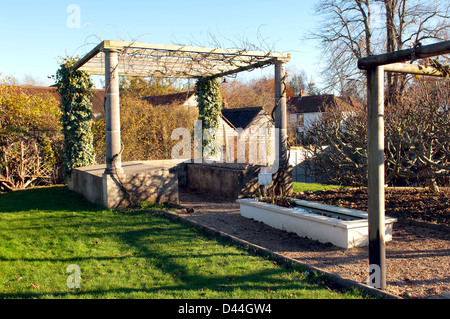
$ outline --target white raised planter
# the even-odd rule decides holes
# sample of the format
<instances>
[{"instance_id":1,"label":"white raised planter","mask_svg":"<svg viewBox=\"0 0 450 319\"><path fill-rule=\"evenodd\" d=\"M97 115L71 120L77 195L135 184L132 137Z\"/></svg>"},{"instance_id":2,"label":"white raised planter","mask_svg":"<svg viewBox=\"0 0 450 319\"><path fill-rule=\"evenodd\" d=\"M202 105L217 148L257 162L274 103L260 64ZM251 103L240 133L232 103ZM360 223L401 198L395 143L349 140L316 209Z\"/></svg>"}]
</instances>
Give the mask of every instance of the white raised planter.
<instances>
[{"instance_id":1,"label":"white raised planter","mask_svg":"<svg viewBox=\"0 0 450 319\"><path fill-rule=\"evenodd\" d=\"M256 220L278 229L285 230L289 232L293 232L300 236L309 238L324 243L330 243L343 248L359 247L368 245L368 214L365 212L301 200L294 200L298 207L297 209L282 207L262 202L256 199L238 199L237 201L240 205L240 212L242 216ZM385 219L385 241L390 241L392 238L393 223L398 219L386 216Z\"/></svg>"}]
</instances>

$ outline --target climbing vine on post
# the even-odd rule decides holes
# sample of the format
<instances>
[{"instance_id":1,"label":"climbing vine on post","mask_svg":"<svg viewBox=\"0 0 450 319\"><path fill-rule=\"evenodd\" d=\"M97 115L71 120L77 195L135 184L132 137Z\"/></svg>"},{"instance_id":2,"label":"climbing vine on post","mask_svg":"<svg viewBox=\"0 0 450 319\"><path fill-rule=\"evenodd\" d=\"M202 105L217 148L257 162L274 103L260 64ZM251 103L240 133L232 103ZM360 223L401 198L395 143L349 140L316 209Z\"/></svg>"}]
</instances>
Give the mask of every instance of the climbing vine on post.
<instances>
[{"instance_id":1,"label":"climbing vine on post","mask_svg":"<svg viewBox=\"0 0 450 319\"><path fill-rule=\"evenodd\" d=\"M220 91L220 81L216 78L201 77L197 80L196 85L197 98L199 113L199 118L202 122L203 146L203 158L207 154L214 156L218 155L220 146L218 140L217 131L219 127L222 107L222 99Z\"/></svg>"},{"instance_id":2,"label":"climbing vine on post","mask_svg":"<svg viewBox=\"0 0 450 319\"><path fill-rule=\"evenodd\" d=\"M87 72L70 69L76 63L77 59L72 57L65 57L57 72L56 76L58 91L61 98L61 108L62 112L61 119L64 138L64 151L65 155L64 162L64 171L66 176L69 176L73 168L91 165L95 163L92 128L93 121L92 116L92 103L91 101L93 84Z\"/></svg>"}]
</instances>

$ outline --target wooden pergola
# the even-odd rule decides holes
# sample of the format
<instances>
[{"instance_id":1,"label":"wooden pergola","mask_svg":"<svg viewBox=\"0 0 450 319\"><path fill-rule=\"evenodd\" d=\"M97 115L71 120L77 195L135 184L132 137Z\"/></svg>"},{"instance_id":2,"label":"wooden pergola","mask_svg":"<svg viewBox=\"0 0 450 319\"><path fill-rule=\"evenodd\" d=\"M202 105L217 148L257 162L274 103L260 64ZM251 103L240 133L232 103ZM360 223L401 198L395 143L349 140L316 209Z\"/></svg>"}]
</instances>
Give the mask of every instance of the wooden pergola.
<instances>
[{"instance_id":1,"label":"wooden pergola","mask_svg":"<svg viewBox=\"0 0 450 319\"><path fill-rule=\"evenodd\" d=\"M275 127L280 129L279 140L279 164L285 163L287 159L287 124L286 101L286 76L285 65L290 59L290 54L271 52L199 47L176 45L168 45L106 40L100 43L76 63L72 69L86 71L92 75L105 75L106 96L105 109L106 133L106 165L105 174L121 173L120 107L119 86L119 76L181 78L194 78L205 77L218 78L271 65L275 66Z\"/></svg>"},{"instance_id":2,"label":"wooden pergola","mask_svg":"<svg viewBox=\"0 0 450 319\"><path fill-rule=\"evenodd\" d=\"M384 92L384 72L393 72L415 74L430 76L449 77L446 73L434 67L407 63L405 61L413 61L450 53L450 40L426 46L420 46L409 49L361 58L358 62L358 68L367 71L368 131L367 141L368 159L368 205L369 227L369 265L379 265L379 288L384 290L386 286L385 253L385 241L384 237L385 229L385 194L384 190L385 184L384 155L384 105L385 101Z\"/></svg>"}]
</instances>

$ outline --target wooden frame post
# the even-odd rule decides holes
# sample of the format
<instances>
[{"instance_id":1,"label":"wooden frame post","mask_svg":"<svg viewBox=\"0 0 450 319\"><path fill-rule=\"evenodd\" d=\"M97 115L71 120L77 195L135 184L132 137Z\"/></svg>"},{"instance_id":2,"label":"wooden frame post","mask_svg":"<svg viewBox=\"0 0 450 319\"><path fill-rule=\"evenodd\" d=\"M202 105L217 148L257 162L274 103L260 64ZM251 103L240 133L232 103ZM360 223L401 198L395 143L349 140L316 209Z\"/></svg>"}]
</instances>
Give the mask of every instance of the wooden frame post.
<instances>
[{"instance_id":1,"label":"wooden frame post","mask_svg":"<svg viewBox=\"0 0 450 319\"><path fill-rule=\"evenodd\" d=\"M383 291L386 287L385 250L385 241L384 237L385 231L384 218L385 212L384 173L384 72L394 72L418 74L437 76L449 76L439 69L402 63L406 61L426 58L450 53L450 40L425 46L418 46L408 49L360 58L358 62L358 69L367 70L368 131L368 196L369 242L369 268L379 272L374 277L378 280L379 286Z\"/></svg>"},{"instance_id":2,"label":"wooden frame post","mask_svg":"<svg viewBox=\"0 0 450 319\"><path fill-rule=\"evenodd\" d=\"M385 252L385 201L384 184L385 180L384 163L384 71L383 66L377 66L367 70L368 90L368 130L367 134L368 138L368 206L369 234L369 265L377 265L376 270L375 277L380 289L386 289Z\"/></svg>"},{"instance_id":3,"label":"wooden frame post","mask_svg":"<svg viewBox=\"0 0 450 319\"><path fill-rule=\"evenodd\" d=\"M105 174L124 173L121 164L121 144L120 121L120 108L119 85L118 50L108 49L104 50L105 58L105 70L106 100L105 104L106 144L106 165Z\"/></svg>"}]
</instances>

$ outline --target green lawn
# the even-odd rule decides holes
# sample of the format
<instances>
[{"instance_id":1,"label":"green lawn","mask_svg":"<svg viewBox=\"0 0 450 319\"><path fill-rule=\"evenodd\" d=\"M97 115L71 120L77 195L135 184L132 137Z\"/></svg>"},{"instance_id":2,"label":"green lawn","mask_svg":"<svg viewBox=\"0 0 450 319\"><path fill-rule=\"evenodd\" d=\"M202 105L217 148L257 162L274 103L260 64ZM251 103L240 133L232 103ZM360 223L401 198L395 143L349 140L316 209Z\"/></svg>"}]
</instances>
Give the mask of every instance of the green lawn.
<instances>
[{"instance_id":1,"label":"green lawn","mask_svg":"<svg viewBox=\"0 0 450 319\"><path fill-rule=\"evenodd\" d=\"M315 191L333 189L341 188L341 186L335 185L328 185L316 183L307 183L293 182L293 191L296 192Z\"/></svg>"},{"instance_id":2,"label":"green lawn","mask_svg":"<svg viewBox=\"0 0 450 319\"><path fill-rule=\"evenodd\" d=\"M225 240L211 236L186 224L167 219L163 214L143 209L125 212L110 210L89 204L77 195L68 191L66 187L50 187L0 194L0 298L190 298L355 298L363 298L358 291L339 292L328 290L320 276L310 273L299 267L291 265L284 266ZM69 288L66 281L71 274L66 268L74 263L80 270L80 288Z\"/></svg>"}]
</instances>

